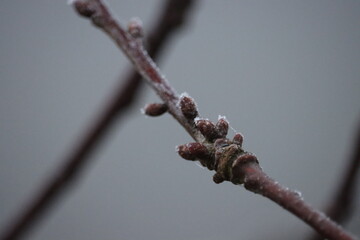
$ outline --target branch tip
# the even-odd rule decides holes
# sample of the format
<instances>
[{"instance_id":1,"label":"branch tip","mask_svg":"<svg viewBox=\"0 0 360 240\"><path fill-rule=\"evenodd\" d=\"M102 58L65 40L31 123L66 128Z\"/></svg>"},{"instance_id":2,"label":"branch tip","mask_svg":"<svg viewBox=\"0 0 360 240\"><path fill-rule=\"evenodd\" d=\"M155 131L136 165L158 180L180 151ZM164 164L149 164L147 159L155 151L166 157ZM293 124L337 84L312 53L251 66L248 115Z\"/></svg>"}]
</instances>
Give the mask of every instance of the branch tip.
<instances>
[{"instance_id":1,"label":"branch tip","mask_svg":"<svg viewBox=\"0 0 360 240\"><path fill-rule=\"evenodd\" d=\"M93 16L96 12L96 9L92 7L91 6L88 2L81 0L69 0L68 3L69 5L73 5L78 14L84 17L89 18Z\"/></svg>"}]
</instances>

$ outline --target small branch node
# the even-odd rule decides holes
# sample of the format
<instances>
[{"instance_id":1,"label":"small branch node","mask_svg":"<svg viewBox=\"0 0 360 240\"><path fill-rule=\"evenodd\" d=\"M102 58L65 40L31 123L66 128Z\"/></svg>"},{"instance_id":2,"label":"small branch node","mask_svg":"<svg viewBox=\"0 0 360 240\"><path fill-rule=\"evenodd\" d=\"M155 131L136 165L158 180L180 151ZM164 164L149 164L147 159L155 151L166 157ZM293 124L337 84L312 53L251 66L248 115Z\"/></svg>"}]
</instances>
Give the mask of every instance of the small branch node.
<instances>
[{"instance_id":1,"label":"small branch node","mask_svg":"<svg viewBox=\"0 0 360 240\"><path fill-rule=\"evenodd\" d=\"M138 40L142 40L144 36L143 24L142 23L141 19L137 17L135 17L129 20L131 21L128 22L127 29L128 33L134 38Z\"/></svg>"},{"instance_id":2,"label":"small branch node","mask_svg":"<svg viewBox=\"0 0 360 240\"><path fill-rule=\"evenodd\" d=\"M232 164L232 177L231 182L235 184L242 184L245 182L245 178L250 174L246 173L245 174L246 165L254 164L259 165L259 163L257 157L251 153L245 152L239 156L238 157ZM252 185L250 181L246 183L250 185ZM258 182L255 183L258 184Z\"/></svg>"}]
</instances>

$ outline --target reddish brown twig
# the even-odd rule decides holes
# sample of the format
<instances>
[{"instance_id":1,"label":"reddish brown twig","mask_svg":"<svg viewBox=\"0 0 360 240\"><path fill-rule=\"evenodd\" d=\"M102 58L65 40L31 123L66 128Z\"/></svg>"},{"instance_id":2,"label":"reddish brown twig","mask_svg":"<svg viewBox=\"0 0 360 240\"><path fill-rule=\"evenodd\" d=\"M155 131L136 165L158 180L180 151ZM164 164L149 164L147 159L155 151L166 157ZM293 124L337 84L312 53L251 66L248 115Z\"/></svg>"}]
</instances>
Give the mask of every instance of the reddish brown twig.
<instances>
[{"instance_id":1,"label":"reddish brown twig","mask_svg":"<svg viewBox=\"0 0 360 240\"><path fill-rule=\"evenodd\" d=\"M321 212L312 208L302 198L300 194L295 191L292 191L280 185L272 179L267 176L261 169L258 164L250 163L240 164L236 169L234 175L238 174L240 176L245 176L244 183L245 188L251 191L262 195L272 200L281 206L294 214L314 228L322 237L322 239L340 239L345 240L356 239L347 233L333 221Z\"/></svg>"},{"instance_id":2,"label":"reddish brown twig","mask_svg":"<svg viewBox=\"0 0 360 240\"><path fill-rule=\"evenodd\" d=\"M351 215L351 209L353 209L355 197L355 193L357 182L357 178L359 173L360 163L360 126L359 124L355 138L352 155L350 156L347 168L345 170L342 177L338 179L343 182L341 182L338 187L334 194L334 196L328 206L326 212L329 217L335 221L339 223L344 223ZM314 240L318 240L323 239L319 235L315 233L310 239Z\"/></svg>"},{"instance_id":3,"label":"reddish brown twig","mask_svg":"<svg viewBox=\"0 0 360 240\"><path fill-rule=\"evenodd\" d=\"M20 238L44 215L46 211L74 181L81 171L89 161L92 154L100 144L114 123L134 101L138 92L142 81L141 75L132 69L126 74L125 81L121 81L118 88L114 93L109 102L99 116L88 130L85 136L81 139L76 147L64 161L64 165L55 176L42 190L36 197L4 232L0 239L7 240ZM149 49L149 54L155 58L159 56L165 44L174 31L175 31L185 22L188 11L194 3L194 0L168 0L165 4L163 9L154 29L150 34L146 42Z\"/></svg>"},{"instance_id":4,"label":"reddish brown twig","mask_svg":"<svg viewBox=\"0 0 360 240\"><path fill-rule=\"evenodd\" d=\"M74 6L78 13L83 16L91 19L93 24L100 28L110 36L123 51L133 63L137 69L161 98L167 106L169 113L183 126L196 142L184 145L178 147L179 154L184 158L190 160L199 160L201 164L207 167L211 170L215 170L214 181L219 183L225 180L233 182L235 184L244 184L246 189L267 197L291 212L300 218L311 226L323 236L329 239L338 239L347 240L356 239L321 213L315 210L305 203L303 199L294 192L281 186L265 175L258 164L257 158L253 155L244 151L241 146L243 137L239 134L236 134L232 141L226 138L228 127L228 123L225 118L220 118L216 124L208 120L199 118L195 102L189 97L185 95L179 96L160 72L156 65L144 49L141 42L129 32L123 29L111 15L106 7L101 0L78 0L74 2Z\"/></svg>"}]
</instances>

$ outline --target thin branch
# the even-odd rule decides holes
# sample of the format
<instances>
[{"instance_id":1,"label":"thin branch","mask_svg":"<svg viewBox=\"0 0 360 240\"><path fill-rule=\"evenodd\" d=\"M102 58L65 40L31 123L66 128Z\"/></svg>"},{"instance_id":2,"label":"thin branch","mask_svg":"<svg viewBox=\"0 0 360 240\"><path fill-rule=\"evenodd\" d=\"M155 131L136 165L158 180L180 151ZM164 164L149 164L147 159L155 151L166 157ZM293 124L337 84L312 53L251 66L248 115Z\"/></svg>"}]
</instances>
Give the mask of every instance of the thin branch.
<instances>
[{"instance_id":1,"label":"thin branch","mask_svg":"<svg viewBox=\"0 0 360 240\"><path fill-rule=\"evenodd\" d=\"M322 237L322 239L341 239L346 240L355 239L355 237L347 233L333 221L321 212L313 208L303 200L300 193L288 189L280 185L275 181L267 176L261 169L258 164L257 165L251 162L243 164L239 163L240 166L235 168L239 171L235 173L245 177L244 182L245 188L251 191L262 195L272 200L295 215L314 228Z\"/></svg>"},{"instance_id":2,"label":"thin branch","mask_svg":"<svg viewBox=\"0 0 360 240\"><path fill-rule=\"evenodd\" d=\"M50 208L66 189L70 187L90 160L91 156L105 138L107 134L117 119L123 115L125 110L129 108L138 94L142 81L141 75L132 69L130 69L123 80L119 82L119 85L108 103L100 114L98 119L95 120L73 151L64 160L64 164L55 176L44 187L36 196L13 223L11 223L0 238L4 240L19 239L29 230L45 215L46 211ZM172 34L181 27L187 18L187 14L195 0L168 0L165 4L154 28L146 42L149 48L149 54L155 58L159 56L167 41Z\"/></svg>"},{"instance_id":3,"label":"thin branch","mask_svg":"<svg viewBox=\"0 0 360 240\"><path fill-rule=\"evenodd\" d=\"M355 138L352 155L349 157L348 165L343 174L343 177L339 178L341 182L336 190L333 198L331 198L331 202L327 208L326 212L328 216L339 223L343 223L347 221L351 217L352 211L356 197L355 190L356 192L357 178L359 173L360 165L360 125L359 123ZM316 233L309 239L315 240L319 240L322 238Z\"/></svg>"},{"instance_id":4,"label":"thin branch","mask_svg":"<svg viewBox=\"0 0 360 240\"><path fill-rule=\"evenodd\" d=\"M179 111L177 104L179 100L179 96L160 72L156 65L145 50L142 43L133 37L116 22L104 4L100 1L74 1L74 5L77 9L78 13L85 17L89 17L92 19L92 23L107 33L124 52L133 63L139 72L147 81L160 97L168 106L168 111L189 133L195 140L199 141L203 140L202 136Z\"/></svg>"},{"instance_id":5,"label":"thin branch","mask_svg":"<svg viewBox=\"0 0 360 240\"><path fill-rule=\"evenodd\" d=\"M270 199L291 212L307 223L316 230L324 237L331 239L351 240L356 239L321 213L307 205L301 197L295 192L281 186L267 176L261 169L255 156L247 152L242 149L242 142L243 138L240 134L236 134L232 140L227 139L228 123L225 118L220 117L216 124L208 120L199 118L195 102L189 96L183 95L179 96L160 72L153 60L149 57L142 44L131 32L123 29L112 16L101 0L75 0L74 6L78 13L83 16L91 19L92 23L101 29L109 35L123 51L133 63L139 72L156 92L167 106L169 112L186 130L196 142L178 146L178 152L184 158L190 160L199 160L203 165L216 172L213 180L217 183L224 181L230 181L236 184L244 184L245 188L253 192L258 193Z\"/></svg>"}]
</instances>

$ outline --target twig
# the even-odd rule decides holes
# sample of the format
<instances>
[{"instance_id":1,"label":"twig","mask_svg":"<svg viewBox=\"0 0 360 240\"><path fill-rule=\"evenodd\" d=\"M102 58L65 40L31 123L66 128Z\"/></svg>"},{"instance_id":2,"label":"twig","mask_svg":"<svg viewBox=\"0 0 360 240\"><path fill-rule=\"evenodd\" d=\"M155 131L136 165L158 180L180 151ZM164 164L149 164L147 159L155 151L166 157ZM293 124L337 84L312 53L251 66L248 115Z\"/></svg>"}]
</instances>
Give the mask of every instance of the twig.
<instances>
[{"instance_id":1,"label":"twig","mask_svg":"<svg viewBox=\"0 0 360 240\"><path fill-rule=\"evenodd\" d=\"M6 228L0 239L9 240L20 239L39 220L61 195L65 190L71 186L90 159L95 150L101 143L115 122L130 106L134 101L141 85L142 81L141 75L131 69L126 76L125 81L120 81L119 86L114 93L109 102L96 120L90 127L85 135L79 142L77 146L64 161L64 166L58 171L57 175L46 184L41 192L37 194L35 199L28 205L15 221ZM150 34L146 44L149 46L149 54L155 58L159 56L164 46L171 35L185 22L187 14L193 4L194 0L168 0L165 4L163 9L154 29Z\"/></svg>"},{"instance_id":2,"label":"twig","mask_svg":"<svg viewBox=\"0 0 360 240\"><path fill-rule=\"evenodd\" d=\"M339 185L337 190L336 190L333 198L331 198L331 202L327 208L326 212L328 216L339 223L344 223L351 215L351 209L353 209L354 205L356 187L360 166L360 125L359 123L355 138L352 155L350 156L347 168L345 170L342 177L338 179L342 181ZM316 233L309 239L315 240L319 240L322 238Z\"/></svg>"},{"instance_id":3,"label":"twig","mask_svg":"<svg viewBox=\"0 0 360 240\"><path fill-rule=\"evenodd\" d=\"M137 69L150 85L156 92L167 106L169 112L186 130L196 142L178 146L178 152L184 158L190 160L198 160L205 166L211 170L215 170L214 181L219 183L225 180L233 182L235 184L244 184L245 188L251 191L267 197L294 214L310 225L323 236L329 239L336 239L347 240L356 239L321 213L307 205L301 197L295 192L281 186L267 176L261 169L255 156L247 152L242 149L242 138L241 134L236 134L232 141L226 138L228 127L228 122L221 116L216 124L208 120L199 118L195 102L189 96L183 95L179 96L160 72L156 65L144 49L142 43L129 31L124 30L111 15L106 7L101 0L75 0L74 6L78 13L83 16L91 19L93 24L101 29L109 35L123 51L133 63ZM139 24L138 28L142 28Z\"/></svg>"}]
</instances>

